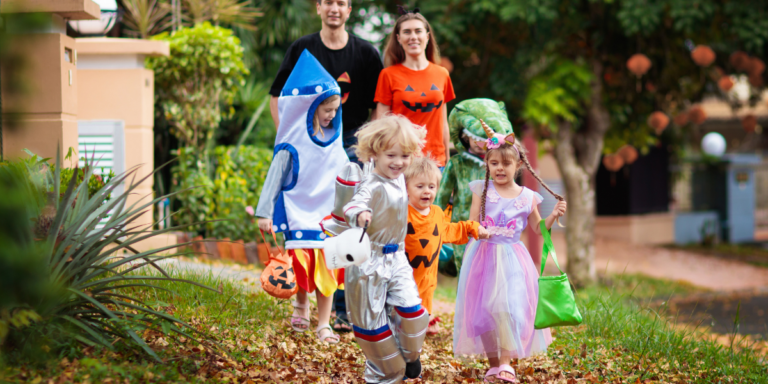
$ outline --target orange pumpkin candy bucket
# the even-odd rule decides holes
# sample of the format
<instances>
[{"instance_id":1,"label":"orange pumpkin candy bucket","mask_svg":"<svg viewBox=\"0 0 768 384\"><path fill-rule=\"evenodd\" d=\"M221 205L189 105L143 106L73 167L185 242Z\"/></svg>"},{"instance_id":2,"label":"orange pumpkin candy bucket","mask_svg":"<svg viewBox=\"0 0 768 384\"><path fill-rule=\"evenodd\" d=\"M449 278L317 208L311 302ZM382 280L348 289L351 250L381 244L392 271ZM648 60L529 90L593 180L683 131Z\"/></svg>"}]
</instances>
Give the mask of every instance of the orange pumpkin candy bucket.
<instances>
[{"instance_id":1,"label":"orange pumpkin candy bucket","mask_svg":"<svg viewBox=\"0 0 768 384\"><path fill-rule=\"evenodd\" d=\"M271 253L267 242L262 231L260 231L268 254L270 254L269 261L260 278L262 289L273 297L280 299L287 299L298 293L298 287L292 264L292 258L286 253L278 247L279 253L276 255ZM272 232L273 239L277 242L274 232Z\"/></svg>"}]
</instances>

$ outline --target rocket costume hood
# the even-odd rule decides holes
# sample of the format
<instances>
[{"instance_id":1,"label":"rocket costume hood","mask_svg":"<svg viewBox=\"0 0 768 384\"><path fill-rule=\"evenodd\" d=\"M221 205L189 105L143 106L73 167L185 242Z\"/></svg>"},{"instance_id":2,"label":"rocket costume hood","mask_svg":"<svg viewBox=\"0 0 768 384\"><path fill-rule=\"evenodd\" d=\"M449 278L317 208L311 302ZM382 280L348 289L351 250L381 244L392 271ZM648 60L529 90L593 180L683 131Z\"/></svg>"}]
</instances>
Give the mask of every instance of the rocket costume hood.
<instances>
[{"instance_id":1,"label":"rocket costume hood","mask_svg":"<svg viewBox=\"0 0 768 384\"><path fill-rule=\"evenodd\" d=\"M340 108L328 128L333 128L332 132L325 131L325 138L320 135L314 136L313 120L316 110L322 101L333 95L340 95L340 87L333 78L308 51L304 50L287 80L278 100L278 109L280 124L276 135L274 154L286 149L292 155L292 171L282 186L275 208L273 220L274 230L285 234L286 249L311 248L323 248L323 240L328 236L321 231L319 223L334 207L335 183L337 175L349 160L343 149L341 140L342 122Z\"/></svg>"}]
</instances>

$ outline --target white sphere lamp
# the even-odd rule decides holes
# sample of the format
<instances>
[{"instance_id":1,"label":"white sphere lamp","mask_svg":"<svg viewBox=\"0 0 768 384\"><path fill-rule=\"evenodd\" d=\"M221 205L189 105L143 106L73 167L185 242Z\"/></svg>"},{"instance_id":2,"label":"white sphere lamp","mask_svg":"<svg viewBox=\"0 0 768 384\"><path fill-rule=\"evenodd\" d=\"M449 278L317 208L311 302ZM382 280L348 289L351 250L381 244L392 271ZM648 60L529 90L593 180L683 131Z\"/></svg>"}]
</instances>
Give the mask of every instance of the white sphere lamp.
<instances>
[{"instance_id":1,"label":"white sphere lamp","mask_svg":"<svg viewBox=\"0 0 768 384\"><path fill-rule=\"evenodd\" d=\"M105 36L114 26L118 19L118 6L116 0L92 0L98 4L101 10L101 16L99 20L73 20L68 22L71 28L80 34L86 36Z\"/></svg>"},{"instance_id":2,"label":"white sphere lamp","mask_svg":"<svg viewBox=\"0 0 768 384\"><path fill-rule=\"evenodd\" d=\"M726 141L724 137L719 133L715 132L710 132L705 135L702 139L701 144L702 151L708 155L720 158L725 152L726 148Z\"/></svg>"}]
</instances>

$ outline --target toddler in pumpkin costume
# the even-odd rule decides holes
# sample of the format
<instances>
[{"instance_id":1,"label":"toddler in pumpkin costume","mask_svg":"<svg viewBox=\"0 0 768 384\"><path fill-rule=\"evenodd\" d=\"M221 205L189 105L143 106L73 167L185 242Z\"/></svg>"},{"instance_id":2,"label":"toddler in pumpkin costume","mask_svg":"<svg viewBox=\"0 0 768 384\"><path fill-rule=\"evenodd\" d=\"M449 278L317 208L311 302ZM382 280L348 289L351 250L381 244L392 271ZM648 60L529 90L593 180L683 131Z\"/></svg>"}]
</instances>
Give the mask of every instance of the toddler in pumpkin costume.
<instances>
[{"instance_id":1,"label":"toddler in pumpkin costume","mask_svg":"<svg viewBox=\"0 0 768 384\"><path fill-rule=\"evenodd\" d=\"M440 251L443 243L454 244L466 244L471 236L475 238L487 238L488 234L478 222L470 221L464 221L452 223L439 206L433 204L438 190L441 174L436 164L432 159L425 157L418 157L413 159L411 165L406 169L405 176L409 202L407 232L405 240L405 252L413 271L423 306L430 314L429 327L427 331L428 335L437 333L437 323L440 319L435 317L432 306L433 297L437 286L438 262Z\"/></svg>"}]
</instances>

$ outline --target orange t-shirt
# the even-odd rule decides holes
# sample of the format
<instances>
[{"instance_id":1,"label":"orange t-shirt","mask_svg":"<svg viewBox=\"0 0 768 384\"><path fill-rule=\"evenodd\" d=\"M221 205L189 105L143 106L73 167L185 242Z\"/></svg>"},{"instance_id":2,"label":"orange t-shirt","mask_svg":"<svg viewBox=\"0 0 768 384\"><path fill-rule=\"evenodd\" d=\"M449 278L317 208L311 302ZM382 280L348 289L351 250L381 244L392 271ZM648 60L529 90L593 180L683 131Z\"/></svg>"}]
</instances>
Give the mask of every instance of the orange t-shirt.
<instances>
[{"instance_id":1,"label":"orange t-shirt","mask_svg":"<svg viewBox=\"0 0 768 384\"><path fill-rule=\"evenodd\" d=\"M477 238L479 223L471 221L464 221L452 224L438 205L432 205L429 214L425 216L409 205L408 210L408 223L405 241L405 251L411 266L414 270L414 279L417 284L423 307L432 315L432 301L437 285L437 277L440 251L444 243L463 244L467 243L470 236Z\"/></svg>"},{"instance_id":2,"label":"orange t-shirt","mask_svg":"<svg viewBox=\"0 0 768 384\"><path fill-rule=\"evenodd\" d=\"M401 64L393 65L382 70L379 76L374 101L390 106L392 113L405 116L414 124L425 126L427 131L426 142L423 153L431 156L440 166L444 166L446 151L443 134L445 124L443 110L445 104L456 98L447 69L430 62L426 69L419 71L412 70Z\"/></svg>"}]
</instances>

